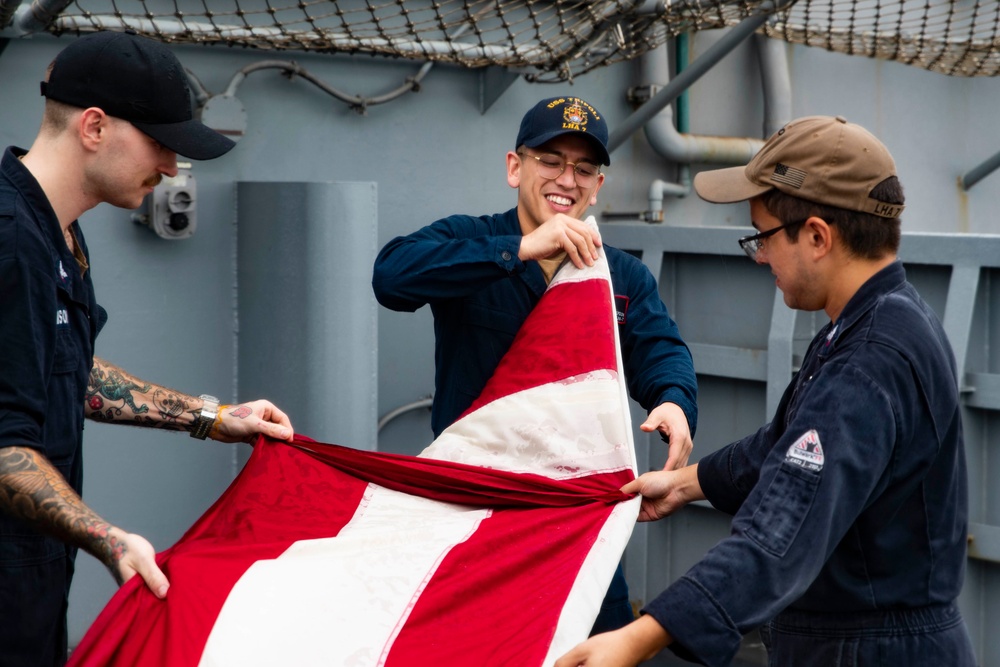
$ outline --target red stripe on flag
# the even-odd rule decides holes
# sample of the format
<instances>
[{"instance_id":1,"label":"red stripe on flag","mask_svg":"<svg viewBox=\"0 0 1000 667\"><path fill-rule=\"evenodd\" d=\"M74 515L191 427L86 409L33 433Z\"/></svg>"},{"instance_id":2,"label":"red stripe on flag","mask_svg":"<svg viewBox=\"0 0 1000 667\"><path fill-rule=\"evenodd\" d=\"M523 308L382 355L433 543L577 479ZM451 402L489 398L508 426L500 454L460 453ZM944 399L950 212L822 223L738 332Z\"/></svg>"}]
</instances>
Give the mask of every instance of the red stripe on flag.
<instances>
[{"instance_id":1,"label":"red stripe on flag","mask_svg":"<svg viewBox=\"0 0 1000 667\"><path fill-rule=\"evenodd\" d=\"M260 440L245 468L229 488L174 546L158 555L156 560L172 585L165 600L157 600L138 576L131 579L109 602L71 656L70 666L144 667L151 666L193 667L198 664L212 627L230 591L241 576L255 561L276 558L298 540L335 536L353 516L368 484L283 444Z\"/></svg>"},{"instance_id":2,"label":"red stripe on flag","mask_svg":"<svg viewBox=\"0 0 1000 667\"><path fill-rule=\"evenodd\" d=\"M617 361L610 289L606 279L591 279L586 281L561 283L551 287L523 324L509 350L504 356L481 394L460 418L504 396L599 369L617 370Z\"/></svg>"},{"instance_id":3,"label":"red stripe on flag","mask_svg":"<svg viewBox=\"0 0 1000 667\"><path fill-rule=\"evenodd\" d=\"M581 526L608 515L614 502L628 497L617 490L633 477L631 469L565 481L420 458L361 451L300 439L312 452L261 438L244 470L220 498L173 547L156 558L172 585L166 600L157 600L137 576L128 582L110 601L71 656L69 667L196 667L214 624L232 587L255 561L276 558L296 541L336 536L353 517L370 480L391 488L405 485L412 494L453 501L466 502L488 507L488 478L495 478L501 506L540 507L545 508L509 510L523 512L556 512L551 506L584 505L565 513L566 527L541 529L511 527L506 539L490 541L486 536L473 538L474 557L499 568L505 559L496 557L502 546L517 544L516 553L524 549L540 562L550 557L549 540L577 537ZM364 471L365 480L337 467L339 461ZM461 560L450 566L452 582L459 584L461 567ZM502 585L519 590L525 585L513 580ZM466 588L466 599L479 595L477 588ZM418 482L402 484L408 470ZM531 578L557 581L556 573ZM561 585L556 583L551 594L558 595ZM571 553L555 560L580 557ZM476 612L487 617L487 607ZM570 500L575 488L579 500ZM538 563L548 572L549 563Z\"/></svg>"},{"instance_id":4,"label":"red stripe on flag","mask_svg":"<svg viewBox=\"0 0 1000 667\"><path fill-rule=\"evenodd\" d=\"M540 665L545 657L567 598L583 563L613 507L593 503L568 512L558 508L496 510L467 541L454 547L428 583L389 652L386 667L437 667L445 665L479 665L483 666ZM614 484L625 484L627 475L619 473Z\"/></svg>"},{"instance_id":5,"label":"red stripe on flag","mask_svg":"<svg viewBox=\"0 0 1000 667\"><path fill-rule=\"evenodd\" d=\"M393 490L446 502L494 508L535 506L568 507L594 502L617 503L632 497L622 493L619 488L633 477L616 484L603 475L592 475L566 480L559 480L532 473L521 473L442 460L379 452L371 452L299 439L292 445L355 476Z\"/></svg>"}]
</instances>

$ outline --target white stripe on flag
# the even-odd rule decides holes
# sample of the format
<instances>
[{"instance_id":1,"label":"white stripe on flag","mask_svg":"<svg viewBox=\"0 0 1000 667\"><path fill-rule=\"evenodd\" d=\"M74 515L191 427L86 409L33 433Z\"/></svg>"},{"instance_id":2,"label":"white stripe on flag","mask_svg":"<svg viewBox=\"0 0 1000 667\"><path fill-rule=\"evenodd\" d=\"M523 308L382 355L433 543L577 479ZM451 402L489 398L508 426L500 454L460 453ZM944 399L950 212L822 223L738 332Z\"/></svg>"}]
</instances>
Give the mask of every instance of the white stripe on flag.
<instances>
[{"instance_id":1,"label":"white stripe on flag","mask_svg":"<svg viewBox=\"0 0 1000 667\"><path fill-rule=\"evenodd\" d=\"M600 610L619 562L631 536L638 514L641 497L637 497L616 505L601 530L597 541L591 549L578 573L577 580L568 596L560 617L556 632L543 663L543 667L551 667L556 660L586 639Z\"/></svg>"},{"instance_id":2,"label":"white stripe on flag","mask_svg":"<svg viewBox=\"0 0 1000 667\"><path fill-rule=\"evenodd\" d=\"M620 384L616 373L602 370L514 393L499 399L447 428L420 456L522 473L534 473L554 479L569 479L593 473L635 468L629 420L621 414ZM573 430L568 433L565 424L573 424Z\"/></svg>"},{"instance_id":3,"label":"white stripe on flag","mask_svg":"<svg viewBox=\"0 0 1000 667\"><path fill-rule=\"evenodd\" d=\"M366 493L367 504L335 538L297 542L277 559L254 564L233 588L214 626L199 665L205 667L240 665L379 665L422 590L451 548L467 539L491 512L420 498L371 485Z\"/></svg>"}]
</instances>

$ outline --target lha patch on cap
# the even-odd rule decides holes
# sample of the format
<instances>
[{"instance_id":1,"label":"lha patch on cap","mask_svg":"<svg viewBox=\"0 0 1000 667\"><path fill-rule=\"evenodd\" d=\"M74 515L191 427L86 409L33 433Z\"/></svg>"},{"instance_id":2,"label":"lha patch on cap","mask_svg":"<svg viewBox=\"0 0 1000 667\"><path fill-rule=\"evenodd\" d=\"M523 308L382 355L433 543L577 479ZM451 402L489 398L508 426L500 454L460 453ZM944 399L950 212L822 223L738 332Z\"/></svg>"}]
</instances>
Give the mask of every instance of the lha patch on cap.
<instances>
[{"instance_id":1,"label":"lha patch on cap","mask_svg":"<svg viewBox=\"0 0 1000 667\"><path fill-rule=\"evenodd\" d=\"M567 103L564 107L562 129L586 132L588 119L587 113L581 104L575 101Z\"/></svg>"},{"instance_id":2,"label":"lha patch on cap","mask_svg":"<svg viewBox=\"0 0 1000 667\"><path fill-rule=\"evenodd\" d=\"M814 430L809 430L798 439L787 451L785 461L811 471L818 472L822 470L824 463L824 455L818 433Z\"/></svg>"}]
</instances>

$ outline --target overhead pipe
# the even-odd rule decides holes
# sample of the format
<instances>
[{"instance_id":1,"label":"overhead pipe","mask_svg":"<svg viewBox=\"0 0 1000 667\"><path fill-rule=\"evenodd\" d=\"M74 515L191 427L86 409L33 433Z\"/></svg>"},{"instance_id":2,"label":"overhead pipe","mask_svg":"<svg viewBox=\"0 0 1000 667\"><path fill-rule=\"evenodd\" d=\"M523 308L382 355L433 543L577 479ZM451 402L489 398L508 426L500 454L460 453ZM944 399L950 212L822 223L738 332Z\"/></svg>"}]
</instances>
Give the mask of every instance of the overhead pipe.
<instances>
[{"instance_id":1,"label":"overhead pipe","mask_svg":"<svg viewBox=\"0 0 1000 667\"><path fill-rule=\"evenodd\" d=\"M682 198L688 195L691 189L690 164L681 162L678 166L677 183L654 178L649 187L649 211L642 216L645 220L651 222L663 222L663 201L666 196ZM640 63L646 80L658 83L669 80L669 70L665 53L657 55L658 49L652 54L648 53L643 55ZM674 134L687 134L689 127L689 91L685 90L678 97L676 101L677 115L676 130L673 121L670 104L656 118L666 114L666 124ZM686 33L676 36L674 45L675 63L675 70L680 73L688 67L688 55L689 35ZM645 131L648 140L655 151L664 156L658 137L652 137L651 128L655 120L646 126Z\"/></svg>"},{"instance_id":2,"label":"overhead pipe","mask_svg":"<svg viewBox=\"0 0 1000 667\"><path fill-rule=\"evenodd\" d=\"M687 134L688 127L687 108L684 92L678 99L678 120L675 128L671 106L667 105L644 126L644 132L652 148L661 156L675 163L746 164L763 145L763 139L748 137L724 137ZM791 88L785 48L783 44L758 34L755 41L760 65L765 111L763 137L768 137L787 123L791 115ZM642 55L647 80L659 82L669 79L669 70L664 53L659 49ZM678 49L677 71L683 72L682 55Z\"/></svg>"},{"instance_id":3,"label":"overhead pipe","mask_svg":"<svg viewBox=\"0 0 1000 667\"><path fill-rule=\"evenodd\" d=\"M792 118L792 103L791 78L787 55L787 44L780 40L770 38L762 34L755 34L754 39L762 81L764 108L764 117L763 138L768 138L789 122Z\"/></svg>"},{"instance_id":4,"label":"overhead pipe","mask_svg":"<svg viewBox=\"0 0 1000 667\"><path fill-rule=\"evenodd\" d=\"M405 413L420 409L430 409L433 404L433 397L431 396L398 407L392 410L380 418L377 423L377 433L381 431L389 422Z\"/></svg>"},{"instance_id":5,"label":"overhead pipe","mask_svg":"<svg viewBox=\"0 0 1000 667\"><path fill-rule=\"evenodd\" d=\"M994 171L1000 166L1000 151L961 177L960 182L963 189L967 191L974 185Z\"/></svg>"},{"instance_id":6,"label":"overhead pipe","mask_svg":"<svg viewBox=\"0 0 1000 667\"><path fill-rule=\"evenodd\" d=\"M0 30L5 29L11 22L22 0L0 0Z\"/></svg>"},{"instance_id":7,"label":"overhead pipe","mask_svg":"<svg viewBox=\"0 0 1000 667\"><path fill-rule=\"evenodd\" d=\"M51 22L64 31L82 31L134 29L138 32L166 35L188 35L193 34L214 39L236 38L243 39L279 39L287 36L280 28L219 25L195 21L179 21L172 19L153 19L131 18L127 20L115 15L90 15L86 17L66 16ZM334 48L355 49L368 47L374 51L390 49L393 55L416 57L425 57L429 54L442 55L452 55L456 53L466 57L481 58L500 58L529 51L534 47L524 46L513 49L503 46L486 45L438 40L418 41L383 38L368 38L356 39L344 34L325 35L325 40L331 43ZM29 14L22 9L19 13L18 26L28 32L36 32L47 27L48 23L33 29L27 29L25 23L29 21ZM62 5L60 11L68 4L65 0L49 0Z\"/></svg>"},{"instance_id":8,"label":"overhead pipe","mask_svg":"<svg viewBox=\"0 0 1000 667\"><path fill-rule=\"evenodd\" d=\"M675 128L672 109L669 104L643 128L652 149L664 158L679 163L678 184L655 179L649 189L650 210L644 217L649 221L660 222L663 218L663 196L685 197L691 191L690 163L746 164L763 144L763 140L754 138L704 136L688 134L688 112L687 91L683 91L677 98L677 123ZM783 44L762 35L755 35L755 44L760 65L765 114L763 131L766 138L791 119L791 90L786 51ZM643 71L649 81L660 82L669 79L669 69L662 48L643 56ZM678 36L675 69L681 74L686 67L686 37Z\"/></svg>"},{"instance_id":9,"label":"overhead pipe","mask_svg":"<svg viewBox=\"0 0 1000 667\"><path fill-rule=\"evenodd\" d=\"M72 3L72 0L33 0L30 6L16 10L14 21L16 28L21 32L27 34L45 31L59 16L63 10ZM6 27L3 23L0 27Z\"/></svg>"},{"instance_id":10,"label":"overhead pipe","mask_svg":"<svg viewBox=\"0 0 1000 667\"><path fill-rule=\"evenodd\" d=\"M733 28L710 48L689 67L672 80L646 103L623 121L610 135L608 144L609 152L613 152L617 148L672 102L683 92L765 23L773 12L789 3L789 0L777 0L760 5L758 13L752 15Z\"/></svg>"},{"instance_id":11,"label":"overhead pipe","mask_svg":"<svg viewBox=\"0 0 1000 667\"><path fill-rule=\"evenodd\" d=\"M672 105L668 104L649 120L643 127L645 135L651 146L659 155L673 162L687 164L695 162L730 164L739 164L748 162L764 142L756 139L740 137L722 137L686 134L674 126ZM641 56L645 60L651 60L644 69L650 73L651 81L658 82L669 81L664 90L685 73L678 68L678 77L670 81L666 55L662 47ZM678 118L679 123L688 121Z\"/></svg>"},{"instance_id":12,"label":"overhead pipe","mask_svg":"<svg viewBox=\"0 0 1000 667\"><path fill-rule=\"evenodd\" d=\"M196 20L184 21L162 18L126 18L111 14L89 14L84 17L58 15L74 0L34 0L30 9L19 11L14 23L24 33L40 32L53 25L63 31L121 30L130 28L140 32L173 35L201 34L212 38L279 39L288 35L279 27L226 24L219 25ZM451 35L448 40L422 40L387 37L356 38L347 33L325 34L324 39L334 47L349 50L367 48L377 52L386 50L389 55L421 59L427 59L427 55L460 56L468 58L505 59L516 57L526 60L545 46L544 42L509 46L452 41L458 35ZM644 9L649 0L632 0L624 5L620 2L607 2L597 10L590 8L589 13L596 27L620 14ZM595 30L593 40L604 39L604 34ZM491 9L489 5L476 14L482 14Z\"/></svg>"}]
</instances>

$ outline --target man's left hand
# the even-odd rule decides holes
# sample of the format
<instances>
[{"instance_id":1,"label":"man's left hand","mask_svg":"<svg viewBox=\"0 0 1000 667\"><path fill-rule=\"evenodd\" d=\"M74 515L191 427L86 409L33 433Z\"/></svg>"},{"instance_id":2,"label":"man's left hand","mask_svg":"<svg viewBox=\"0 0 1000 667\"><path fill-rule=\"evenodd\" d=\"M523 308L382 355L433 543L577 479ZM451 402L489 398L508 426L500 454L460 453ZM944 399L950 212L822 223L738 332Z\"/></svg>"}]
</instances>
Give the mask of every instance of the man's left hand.
<instances>
[{"instance_id":1,"label":"man's left hand","mask_svg":"<svg viewBox=\"0 0 1000 667\"><path fill-rule=\"evenodd\" d=\"M294 436L294 430L287 415L267 400L258 400L235 405L220 406L219 421L211 431L210 437L215 440L228 443L252 441L256 435L261 433L273 439L291 441Z\"/></svg>"},{"instance_id":2,"label":"man's left hand","mask_svg":"<svg viewBox=\"0 0 1000 667\"><path fill-rule=\"evenodd\" d=\"M660 431L669 442L668 458L663 470L674 470L686 466L693 447L688 420L682 409L675 403L665 402L650 412L645 422L640 425L640 429L645 432Z\"/></svg>"}]
</instances>

